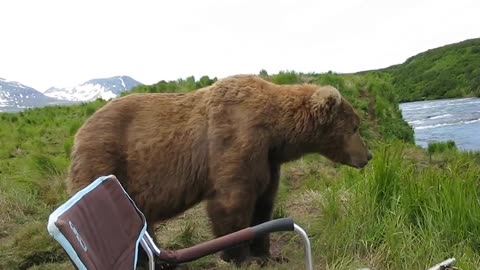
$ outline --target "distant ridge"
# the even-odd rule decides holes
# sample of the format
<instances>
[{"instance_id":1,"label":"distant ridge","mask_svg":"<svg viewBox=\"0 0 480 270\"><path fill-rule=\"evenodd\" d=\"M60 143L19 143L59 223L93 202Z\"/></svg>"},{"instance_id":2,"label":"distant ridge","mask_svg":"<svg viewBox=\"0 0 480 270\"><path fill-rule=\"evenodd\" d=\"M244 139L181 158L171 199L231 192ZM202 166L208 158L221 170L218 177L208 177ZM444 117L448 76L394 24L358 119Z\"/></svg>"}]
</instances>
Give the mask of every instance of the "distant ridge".
<instances>
[{"instance_id":1,"label":"distant ridge","mask_svg":"<svg viewBox=\"0 0 480 270\"><path fill-rule=\"evenodd\" d=\"M401 101L408 101L445 98L464 97L480 96L480 38L476 38L427 50L409 58L402 64L395 65L382 69L363 72L384 72L392 76L392 82L397 90L397 94Z\"/></svg>"},{"instance_id":2,"label":"distant ridge","mask_svg":"<svg viewBox=\"0 0 480 270\"><path fill-rule=\"evenodd\" d=\"M141 84L141 83L128 76L115 76L106 78L93 79L76 86L63 88L51 87L43 93L46 95L58 99L72 101L91 101L100 98L107 100L117 97L123 92L131 90L134 87Z\"/></svg>"},{"instance_id":3,"label":"distant ridge","mask_svg":"<svg viewBox=\"0 0 480 270\"><path fill-rule=\"evenodd\" d=\"M27 86L15 81L10 81L0 77L0 112L9 111L9 112L22 110L27 108L38 107L55 104L62 104L66 102L50 97L49 97L31 87Z\"/></svg>"}]
</instances>

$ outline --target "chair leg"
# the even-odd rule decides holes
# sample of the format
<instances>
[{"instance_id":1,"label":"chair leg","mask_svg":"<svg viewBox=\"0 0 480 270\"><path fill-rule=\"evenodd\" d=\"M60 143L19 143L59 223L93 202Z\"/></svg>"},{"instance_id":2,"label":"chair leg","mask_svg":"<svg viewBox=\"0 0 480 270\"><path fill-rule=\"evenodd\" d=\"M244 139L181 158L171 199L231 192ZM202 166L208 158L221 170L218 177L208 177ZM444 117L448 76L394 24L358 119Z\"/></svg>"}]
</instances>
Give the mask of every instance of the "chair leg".
<instances>
[{"instance_id":1,"label":"chair leg","mask_svg":"<svg viewBox=\"0 0 480 270\"><path fill-rule=\"evenodd\" d=\"M313 266L311 250L311 244L309 238L307 234L303 228L296 224L294 224L294 231L298 233L302 239L303 243L304 243L305 261L305 266L307 270L313 270Z\"/></svg>"},{"instance_id":2,"label":"chair leg","mask_svg":"<svg viewBox=\"0 0 480 270\"><path fill-rule=\"evenodd\" d=\"M152 251L149 245L145 239L145 235L141 240L141 244L143 248L146 252L149 260L149 270L154 270L155 268L155 259Z\"/></svg>"}]
</instances>

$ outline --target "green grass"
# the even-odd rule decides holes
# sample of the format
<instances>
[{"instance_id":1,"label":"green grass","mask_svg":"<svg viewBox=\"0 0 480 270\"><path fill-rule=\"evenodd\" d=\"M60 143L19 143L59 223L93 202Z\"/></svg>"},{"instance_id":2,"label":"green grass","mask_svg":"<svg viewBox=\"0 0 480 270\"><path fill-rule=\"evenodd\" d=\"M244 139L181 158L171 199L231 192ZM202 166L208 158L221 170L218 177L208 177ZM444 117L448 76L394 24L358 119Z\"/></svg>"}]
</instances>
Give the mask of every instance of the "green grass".
<instances>
[{"instance_id":1,"label":"green grass","mask_svg":"<svg viewBox=\"0 0 480 270\"><path fill-rule=\"evenodd\" d=\"M0 115L0 206L1 210L0 215L0 269L29 269L37 264L41 265L52 262L64 262L67 258L62 250L52 242L52 238L47 234L46 227L48 216L54 208L67 199L63 180L69 163L68 152L71 147L71 140L76 130L92 111L101 106L104 102L98 101L92 103L69 107L49 107L41 109L35 109L13 114L4 113Z\"/></svg>"},{"instance_id":2,"label":"green grass","mask_svg":"<svg viewBox=\"0 0 480 270\"><path fill-rule=\"evenodd\" d=\"M350 171L349 176L355 179L355 184L350 186L340 183L338 188L332 188L330 198L323 206L327 210L314 226L315 244L322 252L321 257L328 261L351 259L353 255L371 267L378 265L380 269L423 269L450 256L459 257L464 269L476 269L480 262L480 226L480 197L479 178L480 168L478 162L471 160L466 153L458 153L440 166L432 164L426 167L422 167L405 155L404 144L393 144L380 146L375 152L375 158L369 168L358 174ZM346 202L342 202L342 194L348 194ZM367 258L376 258L372 262Z\"/></svg>"}]
</instances>

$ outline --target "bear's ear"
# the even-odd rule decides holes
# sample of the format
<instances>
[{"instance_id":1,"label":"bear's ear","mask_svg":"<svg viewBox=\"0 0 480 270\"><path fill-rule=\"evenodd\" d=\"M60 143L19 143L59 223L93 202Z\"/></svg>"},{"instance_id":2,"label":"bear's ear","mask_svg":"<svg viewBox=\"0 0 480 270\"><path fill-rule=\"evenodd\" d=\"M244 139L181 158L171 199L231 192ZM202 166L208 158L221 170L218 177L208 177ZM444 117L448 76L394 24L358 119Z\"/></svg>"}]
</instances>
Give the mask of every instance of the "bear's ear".
<instances>
[{"instance_id":1,"label":"bear's ear","mask_svg":"<svg viewBox=\"0 0 480 270\"><path fill-rule=\"evenodd\" d=\"M311 97L312 108L313 112L312 112L318 122L319 121L323 124L329 122L335 115L342 101L342 97L340 93L337 89L332 86L323 86L315 90Z\"/></svg>"}]
</instances>

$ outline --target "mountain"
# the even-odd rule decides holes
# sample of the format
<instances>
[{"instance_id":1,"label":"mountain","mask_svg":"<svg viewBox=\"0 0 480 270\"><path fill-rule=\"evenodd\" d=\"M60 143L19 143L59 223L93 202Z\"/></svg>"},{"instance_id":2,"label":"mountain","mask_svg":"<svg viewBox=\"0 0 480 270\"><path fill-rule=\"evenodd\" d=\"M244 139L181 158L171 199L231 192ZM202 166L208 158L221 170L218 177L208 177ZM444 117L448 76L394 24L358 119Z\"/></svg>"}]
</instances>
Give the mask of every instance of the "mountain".
<instances>
[{"instance_id":1,"label":"mountain","mask_svg":"<svg viewBox=\"0 0 480 270\"><path fill-rule=\"evenodd\" d=\"M54 98L71 101L91 101L100 98L107 100L119 96L123 92L128 91L134 87L141 84L141 83L127 76L114 76L116 77L103 78L90 80L82 84L76 86L63 88L53 87L50 88L44 92L45 95Z\"/></svg>"},{"instance_id":2,"label":"mountain","mask_svg":"<svg viewBox=\"0 0 480 270\"><path fill-rule=\"evenodd\" d=\"M397 90L401 101L408 101L428 99L446 98L476 96L480 96L480 38L464 41L428 50L411 57L401 64L388 67L377 71L385 72L391 75L393 84Z\"/></svg>"},{"instance_id":3,"label":"mountain","mask_svg":"<svg viewBox=\"0 0 480 270\"><path fill-rule=\"evenodd\" d=\"M15 81L11 81L1 78L0 79L0 112L5 111L18 111L22 110L26 108L39 107L48 105L61 104L66 102L53 98L49 97L36 90L31 87L27 86Z\"/></svg>"}]
</instances>

